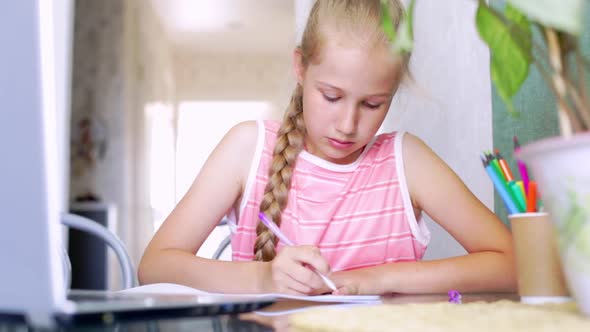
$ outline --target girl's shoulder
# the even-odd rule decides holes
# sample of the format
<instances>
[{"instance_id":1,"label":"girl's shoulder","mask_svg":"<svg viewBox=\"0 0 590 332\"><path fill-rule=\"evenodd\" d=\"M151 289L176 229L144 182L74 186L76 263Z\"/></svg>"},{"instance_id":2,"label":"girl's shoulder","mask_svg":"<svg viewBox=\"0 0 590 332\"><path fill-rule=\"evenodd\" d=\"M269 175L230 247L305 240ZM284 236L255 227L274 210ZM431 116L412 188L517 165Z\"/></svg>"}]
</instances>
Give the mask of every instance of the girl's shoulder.
<instances>
[{"instance_id":1,"label":"girl's shoulder","mask_svg":"<svg viewBox=\"0 0 590 332\"><path fill-rule=\"evenodd\" d=\"M276 120L262 120L261 123L264 127L265 130L273 133L277 133L280 127L281 123L280 121Z\"/></svg>"},{"instance_id":2,"label":"girl's shoulder","mask_svg":"<svg viewBox=\"0 0 590 332\"><path fill-rule=\"evenodd\" d=\"M395 131L382 133L376 136L375 141L377 143L389 145L389 143L399 144L399 148L403 147L403 151L408 150L414 151L418 149L429 149L427 145L420 138L409 132L402 130L398 130L400 131Z\"/></svg>"},{"instance_id":3,"label":"girl's shoulder","mask_svg":"<svg viewBox=\"0 0 590 332\"><path fill-rule=\"evenodd\" d=\"M240 182L245 183L248 175L250 162L255 154L259 133L259 128L256 121L244 121L233 126L226 134L219 146L224 152L233 155L233 160L238 161L237 165L233 165L238 167L237 171L241 181Z\"/></svg>"},{"instance_id":4,"label":"girl's shoulder","mask_svg":"<svg viewBox=\"0 0 590 332\"><path fill-rule=\"evenodd\" d=\"M400 139L402 144L404 156L405 159L409 159L413 160L418 155L431 155L435 153L432 150L423 140L416 136L412 134L407 132L402 133L397 135L401 135Z\"/></svg>"},{"instance_id":5,"label":"girl's shoulder","mask_svg":"<svg viewBox=\"0 0 590 332\"><path fill-rule=\"evenodd\" d=\"M377 155L388 155L394 153L396 154L401 153L402 143L407 133L403 131L394 131L388 132L381 133L375 136L374 140L369 145L371 150L376 150Z\"/></svg>"},{"instance_id":6,"label":"girl's shoulder","mask_svg":"<svg viewBox=\"0 0 590 332\"><path fill-rule=\"evenodd\" d=\"M264 146L271 149L276 140L276 136L281 124L279 121L273 120L251 120L236 124L226 135L231 137L230 140L232 145L236 145L241 151L242 157L250 157L243 160L250 160L258 148L259 149Z\"/></svg>"},{"instance_id":7,"label":"girl's shoulder","mask_svg":"<svg viewBox=\"0 0 590 332\"><path fill-rule=\"evenodd\" d=\"M377 136L375 143L382 146L383 153L389 153L392 151L402 159L406 169L416 167L422 165L424 159L429 159L435 154L427 144L421 139L412 133L401 130L381 134Z\"/></svg>"},{"instance_id":8,"label":"girl's shoulder","mask_svg":"<svg viewBox=\"0 0 590 332\"><path fill-rule=\"evenodd\" d=\"M239 145L240 147L249 146L256 142L258 134L258 125L256 121L251 120L241 122L235 125L230 129L226 135L228 142L233 145Z\"/></svg>"}]
</instances>

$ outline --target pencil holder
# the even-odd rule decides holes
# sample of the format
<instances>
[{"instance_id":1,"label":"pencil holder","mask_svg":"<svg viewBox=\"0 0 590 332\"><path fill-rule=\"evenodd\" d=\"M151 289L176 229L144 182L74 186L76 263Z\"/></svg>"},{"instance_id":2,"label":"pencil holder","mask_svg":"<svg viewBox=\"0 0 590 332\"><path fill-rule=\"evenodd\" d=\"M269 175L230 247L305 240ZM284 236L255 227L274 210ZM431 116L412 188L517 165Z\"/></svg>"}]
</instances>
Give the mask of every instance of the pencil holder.
<instances>
[{"instance_id":1,"label":"pencil holder","mask_svg":"<svg viewBox=\"0 0 590 332\"><path fill-rule=\"evenodd\" d=\"M509 215L511 226L515 251L518 292L523 303L541 303L570 301L569 295L564 278L556 244L556 239L552 223L547 213L540 212L536 213L525 213Z\"/></svg>"}]
</instances>

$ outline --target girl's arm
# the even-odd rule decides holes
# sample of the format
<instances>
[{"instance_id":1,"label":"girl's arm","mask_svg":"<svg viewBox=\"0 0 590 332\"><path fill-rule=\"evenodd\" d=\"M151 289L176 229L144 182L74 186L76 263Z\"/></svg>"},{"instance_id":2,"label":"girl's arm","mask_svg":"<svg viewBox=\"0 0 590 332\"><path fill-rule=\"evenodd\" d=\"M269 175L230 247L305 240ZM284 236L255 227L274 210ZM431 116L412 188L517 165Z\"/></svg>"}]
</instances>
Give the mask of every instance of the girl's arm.
<instances>
[{"instance_id":1,"label":"girl's arm","mask_svg":"<svg viewBox=\"0 0 590 332\"><path fill-rule=\"evenodd\" d=\"M138 269L139 280L143 284L163 282L181 284L207 291L225 293L287 293L300 295L313 293L323 286L323 282L306 264L325 274L329 273L329 266L317 248L306 246L290 247L283 249L272 262L231 262L208 259L195 256L197 251L214 228L230 208L237 206L247 178L256 146L257 136L257 126L255 122L246 122L236 126L229 131L210 156L187 193L174 209L157 232L145 251Z\"/></svg>"},{"instance_id":2,"label":"girl's arm","mask_svg":"<svg viewBox=\"0 0 590 332\"><path fill-rule=\"evenodd\" d=\"M344 285L342 293L362 294L403 293L439 293L454 289L467 292L486 291L515 291L516 282L513 247L510 233L498 218L474 196L455 173L429 148L420 139L406 133L403 144L404 165L408 186L414 207L425 212L455 238L467 251L468 255L429 261L392 263L364 269L334 273L335 282Z\"/></svg>"},{"instance_id":3,"label":"girl's arm","mask_svg":"<svg viewBox=\"0 0 590 332\"><path fill-rule=\"evenodd\" d=\"M138 276L141 284L165 282L182 284L201 289L214 292L249 293L260 292L263 285L261 281L265 274L264 267L269 264L258 262L246 262L242 263L218 261L195 256L197 251L228 210L234 206L239 199L250 167L256 145L257 127L256 122L244 122L231 129L221 141L209 157L189 190L167 218L146 248L138 269Z\"/></svg>"}]
</instances>

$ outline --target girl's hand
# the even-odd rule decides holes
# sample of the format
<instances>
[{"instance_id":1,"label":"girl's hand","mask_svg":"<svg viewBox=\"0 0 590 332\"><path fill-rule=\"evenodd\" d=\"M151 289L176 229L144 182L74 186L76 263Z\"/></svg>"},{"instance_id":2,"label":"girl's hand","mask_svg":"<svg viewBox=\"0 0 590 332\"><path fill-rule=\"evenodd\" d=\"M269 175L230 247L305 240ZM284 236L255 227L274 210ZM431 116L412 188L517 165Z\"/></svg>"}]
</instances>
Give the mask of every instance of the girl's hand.
<instances>
[{"instance_id":1,"label":"girl's hand","mask_svg":"<svg viewBox=\"0 0 590 332\"><path fill-rule=\"evenodd\" d=\"M270 292L297 295L313 295L328 292L329 290L315 270L329 276L330 272L330 268L325 258L321 256L320 250L316 247L312 246L294 246L292 247L283 247L276 257L270 262L269 271L267 272L268 278L264 278L271 283L269 288Z\"/></svg>"},{"instance_id":2,"label":"girl's hand","mask_svg":"<svg viewBox=\"0 0 590 332\"><path fill-rule=\"evenodd\" d=\"M337 290L335 291L333 291L332 295L360 295L357 286L353 284L351 284L349 285L339 286Z\"/></svg>"},{"instance_id":3,"label":"girl's hand","mask_svg":"<svg viewBox=\"0 0 590 332\"><path fill-rule=\"evenodd\" d=\"M332 295L361 295L360 286L359 288L359 283L355 278L351 278L350 272L339 272L337 276L334 277L338 278L335 281L338 290L332 292ZM369 280L365 282L370 282Z\"/></svg>"},{"instance_id":4,"label":"girl's hand","mask_svg":"<svg viewBox=\"0 0 590 332\"><path fill-rule=\"evenodd\" d=\"M383 288L383 281L380 273L372 268L361 268L361 269L345 271L340 271L333 274L333 279L338 289L331 294L335 295L380 295L389 292Z\"/></svg>"}]
</instances>

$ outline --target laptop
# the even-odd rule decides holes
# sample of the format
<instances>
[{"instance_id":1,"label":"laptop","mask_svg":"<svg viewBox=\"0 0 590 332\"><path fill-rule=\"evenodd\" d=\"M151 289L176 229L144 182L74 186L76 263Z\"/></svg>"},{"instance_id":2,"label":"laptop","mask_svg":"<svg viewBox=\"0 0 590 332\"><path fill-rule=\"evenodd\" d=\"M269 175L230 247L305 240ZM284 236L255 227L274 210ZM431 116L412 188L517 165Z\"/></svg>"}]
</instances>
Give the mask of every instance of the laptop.
<instances>
[{"instance_id":1,"label":"laptop","mask_svg":"<svg viewBox=\"0 0 590 332\"><path fill-rule=\"evenodd\" d=\"M73 1L41 0L0 1L0 44L7 45L0 55L0 155L0 320L22 317L28 324L37 327L48 327L81 321L88 322L110 323L123 319L150 319L166 316L192 316L246 312L274 303L273 297L233 297L214 295L163 294L122 294L103 292L80 292L67 296L60 256L63 242L59 216L66 208L67 166L69 162L67 129L69 125L68 99L70 50Z\"/></svg>"}]
</instances>

